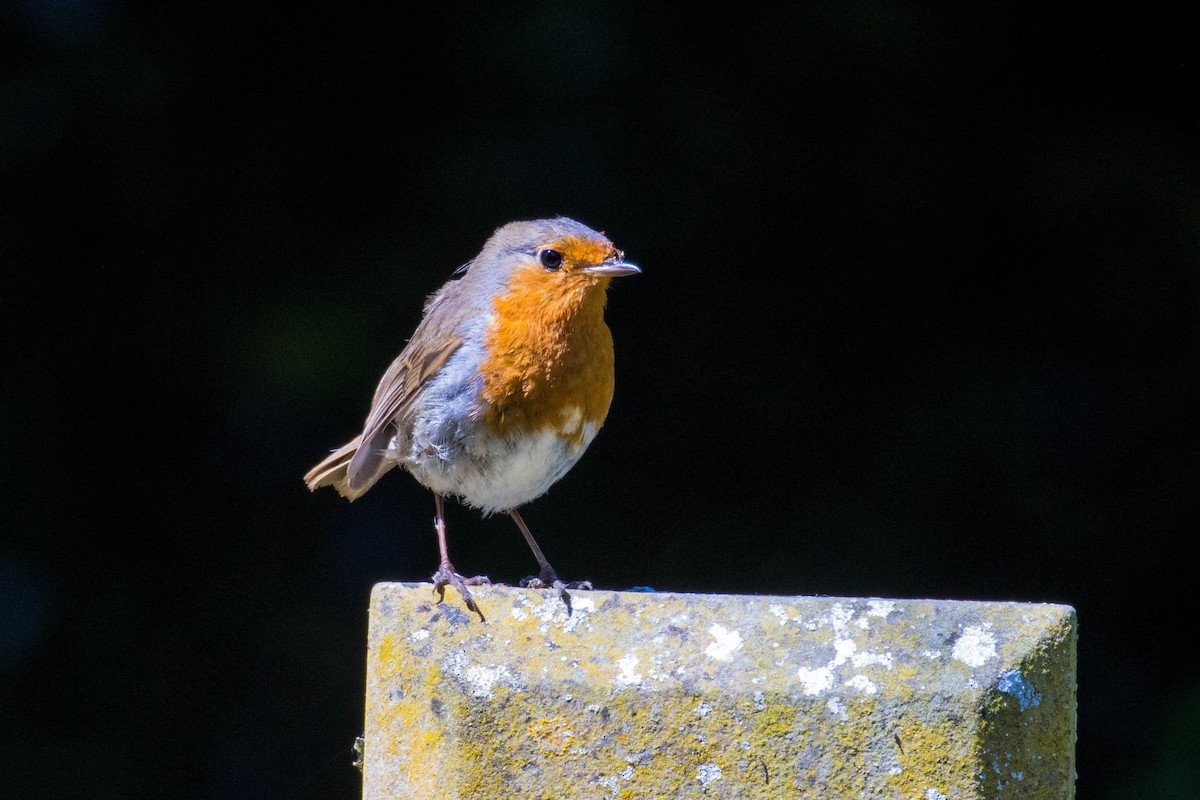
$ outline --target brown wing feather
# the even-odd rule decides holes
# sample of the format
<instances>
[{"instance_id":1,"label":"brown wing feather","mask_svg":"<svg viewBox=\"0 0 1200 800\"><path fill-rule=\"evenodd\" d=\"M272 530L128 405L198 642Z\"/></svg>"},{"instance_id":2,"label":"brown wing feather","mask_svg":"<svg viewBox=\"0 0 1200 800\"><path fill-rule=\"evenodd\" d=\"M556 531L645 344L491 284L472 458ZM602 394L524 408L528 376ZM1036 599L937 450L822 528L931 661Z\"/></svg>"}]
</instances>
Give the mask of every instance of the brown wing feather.
<instances>
[{"instance_id":1,"label":"brown wing feather","mask_svg":"<svg viewBox=\"0 0 1200 800\"><path fill-rule=\"evenodd\" d=\"M391 434L388 427L402 414L427 380L436 374L461 344L461 338L454 337L435 350L422 352L409 347L393 362L379 384L363 433L333 452L309 471L304 479L310 491L325 486L332 486L342 495L353 501L364 493L397 462L384 459L383 454Z\"/></svg>"},{"instance_id":2,"label":"brown wing feather","mask_svg":"<svg viewBox=\"0 0 1200 800\"><path fill-rule=\"evenodd\" d=\"M402 419L426 382L435 376L462 344L461 327L467 320L487 311L491 303L492 287L475 285L476 274L471 261L461 272L466 272L459 279L449 282L428 299L421 322L406 347L392 363L378 384L362 433L357 437L332 453L308 472L304 479L311 491L329 484L351 501L360 496L397 462L382 457L392 435L407 436L407 431L395 424Z\"/></svg>"},{"instance_id":3,"label":"brown wing feather","mask_svg":"<svg viewBox=\"0 0 1200 800\"><path fill-rule=\"evenodd\" d=\"M350 460L357 450L360 442L359 436L336 450L309 471L303 478L311 492L323 486L332 486L341 494L352 501L365 492L370 484L357 491L351 490L347 482L346 471ZM381 462L381 469L372 482L377 479L392 465L387 462Z\"/></svg>"},{"instance_id":4,"label":"brown wing feather","mask_svg":"<svg viewBox=\"0 0 1200 800\"><path fill-rule=\"evenodd\" d=\"M382 378L355 452L348 460L346 472L347 488L357 495L365 491L388 469L382 455L392 434L389 428L406 410L426 382L436 374L462 344L462 338L456 335L446 340L427 343L438 347L432 348L418 346L417 337L393 363Z\"/></svg>"}]
</instances>

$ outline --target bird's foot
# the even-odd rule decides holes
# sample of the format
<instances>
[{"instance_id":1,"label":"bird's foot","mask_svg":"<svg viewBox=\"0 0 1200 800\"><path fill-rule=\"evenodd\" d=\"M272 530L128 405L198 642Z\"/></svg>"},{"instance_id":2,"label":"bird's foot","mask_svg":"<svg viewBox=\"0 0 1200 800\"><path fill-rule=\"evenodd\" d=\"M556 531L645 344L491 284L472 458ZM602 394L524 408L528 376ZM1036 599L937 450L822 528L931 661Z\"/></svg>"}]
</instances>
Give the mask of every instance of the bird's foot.
<instances>
[{"instance_id":1,"label":"bird's foot","mask_svg":"<svg viewBox=\"0 0 1200 800\"><path fill-rule=\"evenodd\" d=\"M566 590L592 590L593 586L590 581L563 582L559 579L554 570L548 566L542 569L538 576L531 576L523 579L520 583L523 588L540 589L550 588L558 592L567 609L568 616L572 615L571 594Z\"/></svg>"},{"instance_id":2,"label":"bird's foot","mask_svg":"<svg viewBox=\"0 0 1200 800\"><path fill-rule=\"evenodd\" d=\"M485 618L467 587L469 585L490 585L491 581L485 576L476 576L467 578L457 573L449 561L441 562L438 570L431 578L434 584L434 590L439 596L438 604L444 601L445 586L449 585L454 587L463 598L468 609L480 616L481 621L486 621Z\"/></svg>"}]
</instances>

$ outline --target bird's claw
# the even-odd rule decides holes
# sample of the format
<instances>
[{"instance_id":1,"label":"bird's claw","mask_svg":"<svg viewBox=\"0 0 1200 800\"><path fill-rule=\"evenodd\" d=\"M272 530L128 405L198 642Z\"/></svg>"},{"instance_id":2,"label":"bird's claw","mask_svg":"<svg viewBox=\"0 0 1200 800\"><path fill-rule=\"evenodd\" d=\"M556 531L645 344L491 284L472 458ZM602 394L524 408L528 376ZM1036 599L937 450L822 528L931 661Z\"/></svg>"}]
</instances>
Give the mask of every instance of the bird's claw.
<instances>
[{"instance_id":1,"label":"bird's claw","mask_svg":"<svg viewBox=\"0 0 1200 800\"><path fill-rule=\"evenodd\" d=\"M440 565L438 570L431 578L434 585L434 590L439 596L438 603L444 602L445 587L449 585L454 587L462 596L466 606L469 610L479 615L481 621L487 622L485 617L467 587L469 585L491 585L491 581L485 576L475 576L468 579L456 572L450 563L445 562Z\"/></svg>"},{"instance_id":2,"label":"bird's claw","mask_svg":"<svg viewBox=\"0 0 1200 800\"><path fill-rule=\"evenodd\" d=\"M538 589L550 588L558 592L567 609L568 617L572 614L571 594L566 590L592 590L593 586L590 581L576 581L567 583L560 580L552 569L546 567L537 577L531 576L524 579L519 583L523 588Z\"/></svg>"}]
</instances>

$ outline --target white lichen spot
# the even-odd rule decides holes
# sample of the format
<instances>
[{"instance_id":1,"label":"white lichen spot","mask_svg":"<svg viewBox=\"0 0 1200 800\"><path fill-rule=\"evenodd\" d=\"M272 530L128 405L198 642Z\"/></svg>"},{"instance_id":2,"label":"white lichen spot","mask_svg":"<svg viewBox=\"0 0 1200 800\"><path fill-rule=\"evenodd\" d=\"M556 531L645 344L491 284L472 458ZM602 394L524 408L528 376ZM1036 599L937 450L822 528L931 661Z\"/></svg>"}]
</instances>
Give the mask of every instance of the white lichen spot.
<instances>
[{"instance_id":1,"label":"white lichen spot","mask_svg":"<svg viewBox=\"0 0 1200 800\"><path fill-rule=\"evenodd\" d=\"M947 800L947 795L935 788L927 788L924 795L924 800Z\"/></svg>"},{"instance_id":2,"label":"white lichen spot","mask_svg":"<svg viewBox=\"0 0 1200 800\"><path fill-rule=\"evenodd\" d=\"M888 600L870 600L868 604L867 616L881 617L885 619L895 609L895 602Z\"/></svg>"},{"instance_id":3,"label":"white lichen spot","mask_svg":"<svg viewBox=\"0 0 1200 800\"><path fill-rule=\"evenodd\" d=\"M471 665L464 670L462 674L465 681L470 689L472 696L479 698L491 698L495 696L494 688L497 682L506 676L507 670L501 666Z\"/></svg>"},{"instance_id":4,"label":"white lichen spot","mask_svg":"<svg viewBox=\"0 0 1200 800\"><path fill-rule=\"evenodd\" d=\"M620 659L617 663L619 672L614 679L618 684L625 685L635 685L641 682L642 676L635 671L639 660L636 656L629 654Z\"/></svg>"},{"instance_id":5,"label":"white lichen spot","mask_svg":"<svg viewBox=\"0 0 1200 800\"><path fill-rule=\"evenodd\" d=\"M659 670L655 670L651 669L648 674L648 677L658 683L663 683L671 679L670 673Z\"/></svg>"},{"instance_id":6,"label":"white lichen spot","mask_svg":"<svg viewBox=\"0 0 1200 800\"><path fill-rule=\"evenodd\" d=\"M429 638L431 634L428 629L420 629L410 633L409 638L414 641L422 641Z\"/></svg>"},{"instance_id":7,"label":"white lichen spot","mask_svg":"<svg viewBox=\"0 0 1200 800\"><path fill-rule=\"evenodd\" d=\"M830 623L835 631L843 630L853 617L854 613L853 609L841 603L835 603L831 608L829 612Z\"/></svg>"},{"instance_id":8,"label":"white lichen spot","mask_svg":"<svg viewBox=\"0 0 1200 800\"><path fill-rule=\"evenodd\" d=\"M888 652L881 653L857 652L851 658L851 662L854 667L859 668L870 665L880 665L890 670L892 668L893 658L892 654Z\"/></svg>"},{"instance_id":9,"label":"white lichen spot","mask_svg":"<svg viewBox=\"0 0 1200 800\"><path fill-rule=\"evenodd\" d=\"M932 660L938 659L941 655L940 651L926 650L921 653L922 656Z\"/></svg>"},{"instance_id":10,"label":"white lichen spot","mask_svg":"<svg viewBox=\"0 0 1200 800\"><path fill-rule=\"evenodd\" d=\"M589 613L594 611L596 607L595 601L590 597L576 593L572 595L572 616L576 613Z\"/></svg>"},{"instance_id":11,"label":"white lichen spot","mask_svg":"<svg viewBox=\"0 0 1200 800\"><path fill-rule=\"evenodd\" d=\"M830 666L839 666L847 661L857 650L857 646L854 641L846 639L834 641L835 657Z\"/></svg>"},{"instance_id":12,"label":"white lichen spot","mask_svg":"<svg viewBox=\"0 0 1200 800\"><path fill-rule=\"evenodd\" d=\"M773 604L769 606L769 612L777 618L780 626L786 625L790 618L785 607L778 604Z\"/></svg>"},{"instance_id":13,"label":"white lichen spot","mask_svg":"<svg viewBox=\"0 0 1200 800\"><path fill-rule=\"evenodd\" d=\"M754 693L753 700L756 711L762 711L766 709L765 696L763 691L759 690Z\"/></svg>"},{"instance_id":14,"label":"white lichen spot","mask_svg":"<svg viewBox=\"0 0 1200 800\"><path fill-rule=\"evenodd\" d=\"M735 630L730 630L718 624L713 624L708 632L715 640L706 648L705 653L710 657L720 661L727 661L741 645L743 640L739 633Z\"/></svg>"},{"instance_id":15,"label":"white lichen spot","mask_svg":"<svg viewBox=\"0 0 1200 800\"><path fill-rule=\"evenodd\" d=\"M568 615L565 606L556 595L550 594L541 609L539 616L541 621L539 632L548 633L551 622L557 622L561 624L561 630L566 633L571 633L581 626L588 631L592 630L590 615L596 608L594 599L576 593L572 595L572 613Z\"/></svg>"},{"instance_id":16,"label":"white lichen spot","mask_svg":"<svg viewBox=\"0 0 1200 800\"><path fill-rule=\"evenodd\" d=\"M962 662L973 668L982 666L987 660L996 656L996 637L987 629L991 626L985 624L984 626L968 626L955 643L952 652L953 658Z\"/></svg>"},{"instance_id":17,"label":"white lichen spot","mask_svg":"<svg viewBox=\"0 0 1200 800\"><path fill-rule=\"evenodd\" d=\"M697 770L697 780L706 788L712 783L720 778L722 774L722 769L716 764L711 762L701 765Z\"/></svg>"},{"instance_id":18,"label":"white lichen spot","mask_svg":"<svg viewBox=\"0 0 1200 800\"><path fill-rule=\"evenodd\" d=\"M818 695L832 686L833 682L832 670L828 667L822 667L810 670L802 667L797 671L797 676L803 685L805 694L811 696Z\"/></svg>"},{"instance_id":19,"label":"white lichen spot","mask_svg":"<svg viewBox=\"0 0 1200 800\"><path fill-rule=\"evenodd\" d=\"M845 682L845 685L869 695L877 694L877 688L875 684L864 675L859 674L854 676Z\"/></svg>"},{"instance_id":20,"label":"white lichen spot","mask_svg":"<svg viewBox=\"0 0 1200 800\"><path fill-rule=\"evenodd\" d=\"M527 602L526 606L539 621L538 631L542 634L548 634L552 626L569 633L582 626L586 630L591 631L590 617L596 606L594 600L581 594L572 594L572 613L568 615L566 606L554 592L534 593L533 597L541 596L540 602ZM512 616L517 616L515 608Z\"/></svg>"},{"instance_id":21,"label":"white lichen spot","mask_svg":"<svg viewBox=\"0 0 1200 800\"><path fill-rule=\"evenodd\" d=\"M835 656L828 666L837 667L848 662L858 669L868 665L881 665L891 670L893 659L892 654L887 652L882 653L860 652L854 640L842 639L834 642Z\"/></svg>"},{"instance_id":22,"label":"white lichen spot","mask_svg":"<svg viewBox=\"0 0 1200 800\"><path fill-rule=\"evenodd\" d=\"M511 609L511 616L517 620L524 620L530 615L522 608L514 604Z\"/></svg>"},{"instance_id":23,"label":"white lichen spot","mask_svg":"<svg viewBox=\"0 0 1200 800\"><path fill-rule=\"evenodd\" d=\"M845 704L836 698L831 698L827 701L826 708L830 713L838 717L842 721L846 721L849 719L847 707Z\"/></svg>"},{"instance_id":24,"label":"white lichen spot","mask_svg":"<svg viewBox=\"0 0 1200 800\"><path fill-rule=\"evenodd\" d=\"M706 717L710 715L712 711L712 706L707 703L702 703L696 707L695 712L699 717Z\"/></svg>"},{"instance_id":25,"label":"white lichen spot","mask_svg":"<svg viewBox=\"0 0 1200 800\"><path fill-rule=\"evenodd\" d=\"M635 773L635 769L631 766L627 766L620 774L621 778L626 781L631 780Z\"/></svg>"},{"instance_id":26,"label":"white lichen spot","mask_svg":"<svg viewBox=\"0 0 1200 800\"><path fill-rule=\"evenodd\" d=\"M854 622L855 625L861 629L865 630L869 630L869 621L866 616L860 615Z\"/></svg>"}]
</instances>

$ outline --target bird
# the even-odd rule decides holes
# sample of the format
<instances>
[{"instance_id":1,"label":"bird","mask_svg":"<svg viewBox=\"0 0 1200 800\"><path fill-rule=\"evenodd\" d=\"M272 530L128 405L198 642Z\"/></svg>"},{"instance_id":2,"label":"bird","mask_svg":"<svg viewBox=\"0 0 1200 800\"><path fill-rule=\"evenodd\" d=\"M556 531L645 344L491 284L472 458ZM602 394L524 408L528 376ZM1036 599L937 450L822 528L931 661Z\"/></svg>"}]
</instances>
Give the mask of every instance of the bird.
<instances>
[{"instance_id":1,"label":"bird","mask_svg":"<svg viewBox=\"0 0 1200 800\"><path fill-rule=\"evenodd\" d=\"M443 504L447 497L488 514L504 512L512 518L538 563L539 574L522 582L530 588L553 588L571 612L570 589L591 589L589 581L563 583L547 559L517 509L545 493L577 463L604 423L614 395L614 349L612 335L603 317L610 280L642 272L602 233L567 217L512 222L496 229L477 256L458 269L441 289L428 297L416 331L380 379L361 432L312 468L303 478L311 491L328 485L353 502L390 470L401 466L434 495L439 565L431 580L441 603L448 585L457 589L469 610L486 619L467 586L491 583L485 576L463 577L450 562Z\"/></svg>"}]
</instances>

